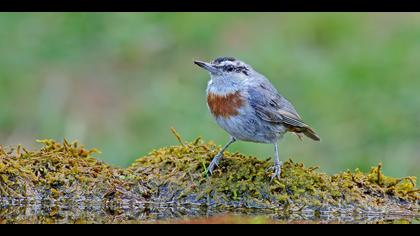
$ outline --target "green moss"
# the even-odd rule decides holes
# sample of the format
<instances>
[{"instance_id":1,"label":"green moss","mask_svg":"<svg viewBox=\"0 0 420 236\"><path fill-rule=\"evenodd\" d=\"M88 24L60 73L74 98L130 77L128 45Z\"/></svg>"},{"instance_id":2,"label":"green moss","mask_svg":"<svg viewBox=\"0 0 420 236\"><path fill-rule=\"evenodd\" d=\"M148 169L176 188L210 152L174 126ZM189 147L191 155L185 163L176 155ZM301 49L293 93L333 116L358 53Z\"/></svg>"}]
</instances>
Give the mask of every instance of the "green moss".
<instances>
[{"instance_id":1,"label":"green moss","mask_svg":"<svg viewBox=\"0 0 420 236\"><path fill-rule=\"evenodd\" d=\"M62 197L69 198L75 198L91 196L98 196L104 193L117 184L121 170L111 167L90 156L91 154L99 152L95 149L87 150L79 146L76 141L70 144L66 141L61 144L51 140L37 140L44 145L40 150L31 152L26 150L20 153L20 148L16 148L16 152L10 151L7 153L4 151L0 152L0 192L1 196L20 198L27 198L58 199Z\"/></svg>"},{"instance_id":2,"label":"green moss","mask_svg":"<svg viewBox=\"0 0 420 236\"><path fill-rule=\"evenodd\" d=\"M126 169L113 168L91 157L97 150L86 150L75 142L70 144L66 141L62 144L49 140L38 141L44 145L40 150L31 152L19 147L13 151L0 150L0 192L2 197L59 199L82 198L102 199L110 207L117 206L126 200L135 200L141 202L159 202L183 204L189 203L224 208L240 207L257 208L270 208L281 210L285 213L292 211L316 212L325 211L352 212L356 211L383 212L401 212L419 214L419 192L415 187L416 177L410 177L399 179L385 176L381 171L381 164L365 174L357 170L353 172L348 171L331 176L320 172L315 167L307 168L301 163L295 163L291 160L286 161L282 168L282 178L270 183L271 172L266 170L272 165L271 160L260 160L255 157L249 157L236 153L227 152L212 176L206 176L206 168L215 154L219 151L220 147L211 142L205 143L200 138L186 144L177 134L180 145L158 149L139 159Z\"/></svg>"},{"instance_id":3,"label":"green moss","mask_svg":"<svg viewBox=\"0 0 420 236\"><path fill-rule=\"evenodd\" d=\"M415 177L409 177L400 180L384 176L380 171L381 166L373 168L370 173L364 174L359 171L342 173L332 176L316 171L317 168L306 168L302 163L295 163L291 160L286 161L282 168L282 179L270 183L271 172L265 171L273 164L268 160L260 160L254 157L247 157L240 154L226 152L219 166L211 177L205 175L205 168L220 149L211 142L205 143L198 139L190 143L155 150L145 157L138 159L128 170L134 174L138 180L148 185L170 190L171 195L160 194L161 199L216 205L255 207L265 207L289 210L343 210L356 208L377 211L386 210L399 210L409 205L406 209L418 210L419 195L415 187ZM376 180L379 170L380 182ZM180 195L175 191L181 191ZM407 205L406 202L412 203Z\"/></svg>"}]
</instances>

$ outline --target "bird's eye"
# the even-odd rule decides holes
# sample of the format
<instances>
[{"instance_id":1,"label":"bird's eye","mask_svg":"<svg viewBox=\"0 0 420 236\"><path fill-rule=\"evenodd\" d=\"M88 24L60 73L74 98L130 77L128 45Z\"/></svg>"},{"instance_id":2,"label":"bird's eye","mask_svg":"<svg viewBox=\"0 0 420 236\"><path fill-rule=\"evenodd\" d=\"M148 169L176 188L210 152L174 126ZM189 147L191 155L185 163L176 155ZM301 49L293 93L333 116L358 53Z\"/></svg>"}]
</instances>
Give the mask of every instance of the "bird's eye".
<instances>
[{"instance_id":1,"label":"bird's eye","mask_svg":"<svg viewBox=\"0 0 420 236\"><path fill-rule=\"evenodd\" d=\"M235 69L234 68L233 66L227 66L226 71L231 72Z\"/></svg>"}]
</instances>

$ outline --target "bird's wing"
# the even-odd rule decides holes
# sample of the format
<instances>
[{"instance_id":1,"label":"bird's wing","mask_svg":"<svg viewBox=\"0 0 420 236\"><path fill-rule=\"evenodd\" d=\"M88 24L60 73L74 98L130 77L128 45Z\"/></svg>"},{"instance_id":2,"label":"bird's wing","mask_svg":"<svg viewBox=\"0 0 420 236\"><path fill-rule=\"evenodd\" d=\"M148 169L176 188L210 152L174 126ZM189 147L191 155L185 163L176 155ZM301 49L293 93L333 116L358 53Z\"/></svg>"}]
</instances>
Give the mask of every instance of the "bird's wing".
<instances>
[{"instance_id":1,"label":"bird's wing","mask_svg":"<svg viewBox=\"0 0 420 236\"><path fill-rule=\"evenodd\" d=\"M248 99L249 104L253 107L258 117L266 121L274 123L281 123L287 125L288 130L298 135L301 140L300 132L313 140L320 141L320 138L313 129L303 122L299 115L291 103L285 98L279 94L277 90L273 87L269 81L264 78L262 78L260 82L255 86L249 86L248 91L249 94Z\"/></svg>"},{"instance_id":2,"label":"bird's wing","mask_svg":"<svg viewBox=\"0 0 420 236\"><path fill-rule=\"evenodd\" d=\"M249 102L251 106L255 109L257 115L262 119L269 122L276 123L284 123L296 127L308 127L301 119L299 115L291 103L287 99L280 95L277 91L271 84L267 83L262 83L257 86L253 86L248 89L249 97L250 97Z\"/></svg>"}]
</instances>

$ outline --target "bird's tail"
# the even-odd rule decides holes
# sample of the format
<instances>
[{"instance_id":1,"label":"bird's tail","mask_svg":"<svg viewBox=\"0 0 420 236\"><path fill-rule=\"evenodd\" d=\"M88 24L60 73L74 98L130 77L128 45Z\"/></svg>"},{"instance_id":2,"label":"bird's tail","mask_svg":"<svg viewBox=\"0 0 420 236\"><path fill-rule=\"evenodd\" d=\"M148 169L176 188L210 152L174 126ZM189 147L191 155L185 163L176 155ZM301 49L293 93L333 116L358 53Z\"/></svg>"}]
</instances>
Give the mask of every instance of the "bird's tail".
<instances>
[{"instance_id":1,"label":"bird's tail","mask_svg":"<svg viewBox=\"0 0 420 236\"><path fill-rule=\"evenodd\" d=\"M316 133L311 127L307 126L307 128L306 126L303 132L305 135L313 140L318 141L320 141L320 138Z\"/></svg>"}]
</instances>

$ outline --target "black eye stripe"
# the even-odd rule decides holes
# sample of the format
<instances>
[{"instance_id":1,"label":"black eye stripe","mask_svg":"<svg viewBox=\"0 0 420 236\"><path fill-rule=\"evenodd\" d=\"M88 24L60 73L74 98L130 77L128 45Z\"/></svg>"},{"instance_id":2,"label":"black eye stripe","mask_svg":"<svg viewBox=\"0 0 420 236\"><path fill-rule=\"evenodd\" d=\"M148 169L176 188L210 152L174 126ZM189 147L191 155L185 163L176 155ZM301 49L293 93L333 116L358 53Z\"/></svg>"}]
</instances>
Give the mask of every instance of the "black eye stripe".
<instances>
[{"instance_id":1,"label":"black eye stripe","mask_svg":"<svg viewBox=\"0 0 420 236\"><path fill-rule=\"evenodd\" d=\"M249 74L247 72L248 70L249 69L244 66L240 66L236 67L232 65L226 65L224 66L219 66L220 69L221 67L223 71L231 72L234 71L238 73L243 73L247 75Z\"/></svg>"},{"instance_id":2,"label":"black eye stripe","mask_svg":"<svg viewBox=\"0 0 420 236\"><path fill-rule=\"evenodd\" d=\"M226 65L214 65L214 67L218 68L226 72L231 72L235 71L237 73L242 73L246 75L249 75L249 69L245 66L237 66L230 64Z\"/></svg>"}]
</instances>

